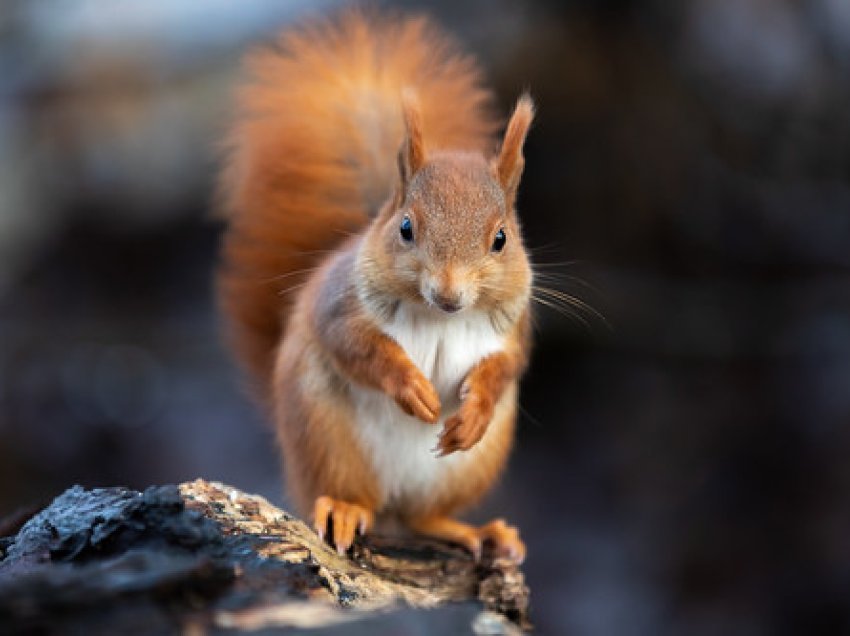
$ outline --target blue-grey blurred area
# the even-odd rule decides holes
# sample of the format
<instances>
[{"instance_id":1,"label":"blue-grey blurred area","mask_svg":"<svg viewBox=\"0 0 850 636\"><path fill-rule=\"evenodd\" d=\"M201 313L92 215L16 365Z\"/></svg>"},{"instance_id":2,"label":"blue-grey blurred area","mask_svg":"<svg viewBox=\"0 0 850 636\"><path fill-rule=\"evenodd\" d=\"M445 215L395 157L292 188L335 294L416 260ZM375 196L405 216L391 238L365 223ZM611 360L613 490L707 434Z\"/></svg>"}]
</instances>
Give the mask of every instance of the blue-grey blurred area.
<instances>
[{"instance_id":1,"label":"blue-grey blurred area","mask_svg":"<svg viewBox=\"0 0 850 636\"><path fill-rule=\"evenodd\" d=\"M520 526L530 549L528 572L539 631L554 634L850 634L850 4L845 0L474 1L392 4L433 14L481 58L504 112L522 89L529 87L539 103L519 206L543 283L575 295L605 316L578 309L572 317L540 306L534 359L523 387L523 410L514 460L501 485L473 518L503 515ZM21 0L0 6L0 516L28 504L46 501L71 484L143 486L204 476L282 500L273 436L246 397L220 338L211 285L221 228L210 214L218 147L243 51L307 14L331 9L337 2L186 0L44 2Z\"/></svg>"}]
</instances>

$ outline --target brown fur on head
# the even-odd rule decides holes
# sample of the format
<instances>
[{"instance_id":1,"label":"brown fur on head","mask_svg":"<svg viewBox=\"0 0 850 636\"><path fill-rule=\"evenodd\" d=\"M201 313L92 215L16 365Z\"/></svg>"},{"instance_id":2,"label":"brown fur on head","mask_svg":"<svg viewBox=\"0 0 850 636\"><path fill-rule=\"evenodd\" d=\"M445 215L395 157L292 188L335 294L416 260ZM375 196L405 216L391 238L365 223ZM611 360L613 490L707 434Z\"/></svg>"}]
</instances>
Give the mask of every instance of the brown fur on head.
<instances>
[{"instance_id":1,"label":"brown fur on head","mask_svg":"<svg viewBox=\"0 0 850 636\"><path fill-rule=\"evenodd\" d=\"M383 209L367 234L358 266L364 269L362 295L380 313L399 300L418 303L447 314L478 308L503 322L512 323L525 308L530 293L531 269L524 249L514 204L523 165L522 146L533 117L533 103L527 95L521 97L509 122L499 153L488 160L482 153L453 150L426 152L425 136L415 96L405 93L402 103L406 134L399 153L399 182L396 195Z\"/></svg>"}]
</instances>

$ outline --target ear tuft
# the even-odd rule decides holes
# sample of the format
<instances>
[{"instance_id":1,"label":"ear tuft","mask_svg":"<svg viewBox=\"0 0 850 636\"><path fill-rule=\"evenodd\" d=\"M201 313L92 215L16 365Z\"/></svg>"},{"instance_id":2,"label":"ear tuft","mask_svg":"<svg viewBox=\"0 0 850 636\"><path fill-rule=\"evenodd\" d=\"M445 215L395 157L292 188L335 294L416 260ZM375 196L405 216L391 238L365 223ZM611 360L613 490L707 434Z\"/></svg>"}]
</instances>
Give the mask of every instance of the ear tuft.
<instances>
[{"instance_id":1,"label":"ear tuft","mask_svg":"<svg viewBox=\"0 0 850 636\"><path fill-rule=\"evenodd\" d=\"M523 93L520 97L508 124L500 151L496 161L496 170L500 183L511 199L514 195L518 186L524 163L522 151L527 134L534 117L535 111L534 102L528 93Z\"/></svg>"},{"instance_id":2,"label":"ear tuft","mask_svg":"<svg viewBox=\"0 0 850 636\"><path fill-rule=\"evenodd\" d=\"M402 112L405 128L405 137L399 155L399 164L402 180L405 184L414 173L420 169L425 162L426 158L423 136L423 130L420 104L416 92L411 88L406 88L402 91L401 100Z\"/></svg>"}]
</instances>

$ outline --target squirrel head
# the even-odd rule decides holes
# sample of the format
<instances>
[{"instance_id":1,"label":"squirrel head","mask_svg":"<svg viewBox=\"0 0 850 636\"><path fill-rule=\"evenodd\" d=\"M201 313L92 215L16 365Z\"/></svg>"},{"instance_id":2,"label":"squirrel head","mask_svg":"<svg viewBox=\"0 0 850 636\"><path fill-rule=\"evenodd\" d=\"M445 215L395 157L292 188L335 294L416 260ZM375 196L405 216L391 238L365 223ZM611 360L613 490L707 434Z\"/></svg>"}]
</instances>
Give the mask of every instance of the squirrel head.
<instances>
[{"instance_id":1,"label":"squirrel head","mask_svg":"<svg viewBox=\"0 0 850 636\"><path fill-rule=\"evenodd\" d=\"M526 305L530 294L531 269L523 244L515 207L516 195L523 167L522 147L534 114L533 102L527 94L521 97L510 119L499 151L492 157L485 157L482 153L451 150L426 151L419 105L414 95L408 92L403 95L402 106L406 133L398 156L399 176L395 195L377 217L367 237L366 281L371 281L373 289L388 292L393 298L421 303L447 315L473 308L515 319Z\"/></svg>"}]
</instances>

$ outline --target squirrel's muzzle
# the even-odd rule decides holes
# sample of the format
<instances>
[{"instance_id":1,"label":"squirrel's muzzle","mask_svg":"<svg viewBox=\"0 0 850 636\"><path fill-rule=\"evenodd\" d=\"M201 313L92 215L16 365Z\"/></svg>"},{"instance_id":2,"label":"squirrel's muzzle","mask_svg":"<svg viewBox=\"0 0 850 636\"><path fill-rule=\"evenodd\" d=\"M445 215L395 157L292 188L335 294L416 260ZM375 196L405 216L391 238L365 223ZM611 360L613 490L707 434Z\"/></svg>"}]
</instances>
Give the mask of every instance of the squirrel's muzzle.
<instances>
[{"instance_id":1,"label":"squirrel's muzzle","mask_svg":"<svg viewBox=\"0 0 850 636\"><path fill-rule=\"evenodd\" d=\"M423 279L421 285L421 293L427 303L446 313L456 313L470 306L474 301L474 295L470 294L471 290L464 283L464 272L454 268L445 268L435 274L429 272Z\"/></svg>"},{"instance_id":2,"label":"squirrel's muzzle","mask_svg":"<svg viewBox=\"0 0 850 636\"><path fill-rule=\"evenodd\" d=\"M451 297L438 294L434 294L433 299L434 304L438 306L442 310L448 313L454 313L463 308L463 306L459 297Z\"/></svg>"}]
</instances>

